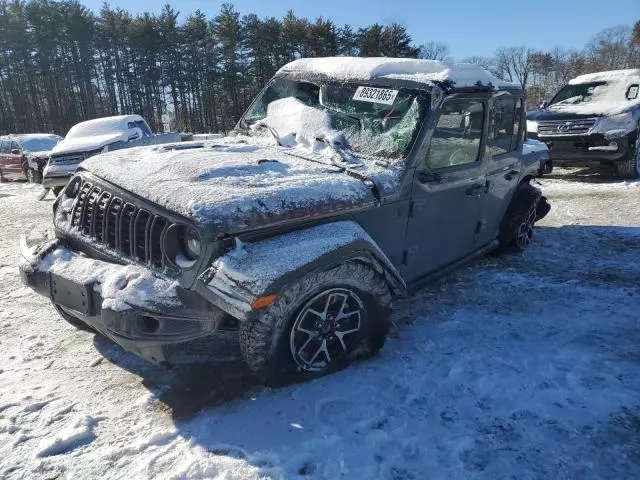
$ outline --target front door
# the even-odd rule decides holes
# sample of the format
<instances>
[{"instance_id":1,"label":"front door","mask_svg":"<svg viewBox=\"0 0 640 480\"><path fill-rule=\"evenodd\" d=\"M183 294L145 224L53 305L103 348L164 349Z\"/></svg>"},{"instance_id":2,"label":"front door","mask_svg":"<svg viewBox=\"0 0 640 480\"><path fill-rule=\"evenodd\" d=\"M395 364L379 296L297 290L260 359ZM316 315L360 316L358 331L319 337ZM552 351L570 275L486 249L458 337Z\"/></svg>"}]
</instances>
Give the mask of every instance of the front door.
<instances>
[{"instance_id":1,"label":"front door","mask_svg":"<svg viewBox=\"0 0 640 480\"><path fill-rule=\"evenodd\" d=\"M21 149L19 145L16 141L12 140L10 143L8 152L5 163L5 175L14 180L23 179L24 177L22 165L22 156Z\"/></svg>"},{"instance_id":2,"label":"front door","mask_svg":"<svg viewBox=\"0 0 640 480\"><path fill-rule=\"evenodd\" d=\"M457 96L446 100L442 107L426 157L417 166L412 191L412 206L408 223L405 254L403 260L403 275L408 282L416 280L473 252L478 246L475 242L481 217L483 198L486 192L486 180L483 164L488 113L487 100L481 97L467 96Z\"/></svg>"},{"instance_id":3,"label":"front door","mask_svg":"<svg viewBox=\"0 0 640 480\"><path fill-rule=\"evenodd\" d=\"M483 206L483 223L477 241L481 243L488 243L497 237L500 226L510 200L520 176L522 166L521 157L522 140L524 135L523 120L523 99L504 92L499 96L492 99L493 104L489 137L489 156L487 164L487 177L488 187Z\"/></svg>"}]
</instances>

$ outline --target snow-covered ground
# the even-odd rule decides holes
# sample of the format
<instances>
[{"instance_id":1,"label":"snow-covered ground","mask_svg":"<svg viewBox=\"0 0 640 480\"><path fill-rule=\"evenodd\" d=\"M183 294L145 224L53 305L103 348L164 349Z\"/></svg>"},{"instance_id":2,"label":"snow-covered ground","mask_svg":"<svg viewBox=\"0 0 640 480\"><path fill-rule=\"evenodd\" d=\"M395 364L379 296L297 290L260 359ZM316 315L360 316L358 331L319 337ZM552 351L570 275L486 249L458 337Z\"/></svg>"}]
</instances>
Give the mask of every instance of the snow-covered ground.
<instances>
[{"instance_id":1,"label":"snow-covered ground","mask_svg":"<svg viewBox=\"0 0 640 480\"><path fill-rule=\"evenodd\" d=\"M485 258L396 305L393 334L380 356L323 379L274 391L257 387L236 358L237 348L232 342L221 342L221 363L171 372L149 365L99 337L73 329L60 319L48 302L21 285L18 274L18 234L51 222L51 201L37 202L35 188L22 184L0 184L0 478L131 478L244 478L453 479L640 479L640 182L592 182L566 175L542 182L554 208L535 233L535 244L523 255Z\"/></svg>"}]
</instances>

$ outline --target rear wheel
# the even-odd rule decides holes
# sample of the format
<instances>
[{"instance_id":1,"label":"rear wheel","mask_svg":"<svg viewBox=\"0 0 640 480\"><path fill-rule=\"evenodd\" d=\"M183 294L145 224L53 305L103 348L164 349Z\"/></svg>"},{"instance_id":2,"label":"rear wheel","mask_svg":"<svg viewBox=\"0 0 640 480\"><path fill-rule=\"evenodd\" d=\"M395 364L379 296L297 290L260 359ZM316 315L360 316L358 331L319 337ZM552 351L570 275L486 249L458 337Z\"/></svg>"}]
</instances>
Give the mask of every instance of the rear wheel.
<instances>
[{"instance_id":1,"label":"rear wheel","mask_svg":"<svg viewBox=\"0 0 640 480\"><path fill-rule=\"evenodd\" d=\"M524 183L519 186L509 207L506 213L500 228L499 239L500 244L499 249L502 251L524 251L530 244L533 237L534 225L537 219L542 217L538 211L538 206L541 196L538 189L527 183ZM549 207L545 200L545 211L543 217L548 211Z\"/></svg>"},{"instance_id":2,"label":"rear wheel","mask_svg":"<svg viewBox=\"0 0 640 480\"><path fill-rule=\"evenodd\" d=\"M390 292L383 278L364 264L349 262L328 271L309 274L284 290L276 302L259 314L256 319L241 323L239 334L242 354L252 371L256 373L265 384L278 385L315 378L342 369L358 356L375 354L384 344L390 325Z\"/></svg>"},{"instance_id":3,"label":"rear wheel","mask_svg":"<svg viewBox=\"0 0 640 480\"><path fill-rule=\"evenodd\" d=\"M70 314L60 306L56 304L53 305L61 317L71 325L77 329L88 332L96 333L93 329L76 317Z\"/></svg>"}]
</instances>

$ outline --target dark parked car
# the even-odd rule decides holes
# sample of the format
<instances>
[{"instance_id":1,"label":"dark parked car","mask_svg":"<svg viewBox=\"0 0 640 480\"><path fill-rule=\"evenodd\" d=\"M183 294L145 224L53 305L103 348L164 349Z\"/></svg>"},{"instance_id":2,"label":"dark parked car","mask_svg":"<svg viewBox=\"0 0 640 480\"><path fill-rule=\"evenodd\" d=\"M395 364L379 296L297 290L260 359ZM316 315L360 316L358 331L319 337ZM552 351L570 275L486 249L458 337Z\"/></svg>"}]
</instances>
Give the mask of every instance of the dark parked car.
<instances>
[{"instance_id":1,"label":"dark parked car","mask_svg":"<svg viewBox=\"0 0 640 480\"><path fill-rule=\"evenodd\" d=\"M25 283L52 300L61 316L76 327L95 330L150 361L168 365L184 358L184 351L196 357L211 352L210 336L222 329L237 329L241 350L250 368L269 383L308 378L337 370L359 355L374 353L383 346L390 324L391 300L411 293L422 284L492 250L524 250L532 240L534 222L550 209L539 190L530 184L549 150L537 141L524 147L524 92L472 66L449 67L433 61L378 58L331 58L294 61L280 70L248 109L231 137L208 143L187 143L122 150L87 159L54 203L55 237L32 246L23 236L22 251L29 261L20 268Z\"/></svg>"},{"instance_id":2,"label":"dark parked car","mask_svg":"<svg viewBox=\"0 0 640 480\"><path fill-rule=\"evenodd\" d=\"M528 136L533 139L539 139L547 144L551 152L551 158L554 164L579 167L604 164L615 166L618 176L625 178L635 178L640 176L640 69L602 72L580 76L572 80L549 101L542 104L541 109L527 113Z\"/></svg>"},{"instance_id":3,"label":"dark parked car","mask_svg":"<svg viewBox=\"0 0 640 480\"><path fill-rule=\"evenodd\" d=\"M61 140L61 136L50 134L16 134L0 137L0 180L27 180L38 183L42 182L42 171L52 148Z\"/></svg>"}]
</instances>

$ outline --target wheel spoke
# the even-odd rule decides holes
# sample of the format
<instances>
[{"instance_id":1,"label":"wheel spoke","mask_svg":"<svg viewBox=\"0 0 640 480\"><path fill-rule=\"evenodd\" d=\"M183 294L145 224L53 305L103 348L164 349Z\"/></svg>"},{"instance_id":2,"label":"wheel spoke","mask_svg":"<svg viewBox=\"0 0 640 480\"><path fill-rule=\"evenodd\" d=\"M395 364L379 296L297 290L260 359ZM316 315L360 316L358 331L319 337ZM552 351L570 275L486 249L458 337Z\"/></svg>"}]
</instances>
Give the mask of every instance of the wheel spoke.
<instances>
[{"instance_id":1,"label":"wheel spoke","mask_svg":"<svg viewBox=\"0 0 640 480\"><path fill-rule=\"evenodd\" d=\"M297 353L302 357L302 353L311 342L313 340L317 337L315 336L317 335L313 334L309 336L303 345L299 348Z\"/></svg>"},{"instance_id":2,"label":"wheel spoke","mask_svg":"<svg viewBox=\"0 0 640 480\"><path fill-rule=\"evenodd\" d=\"M344 313L337 317L336 320L342 320L351 317L351 316L359 314L361 312L358 310L354 310L354 311L344 314Z\"/></svg>"},{"instance_id":3,"label":"wheel spoke","mask_svg":"<svg viewBox=\"0 0 640 480\"><path fill-rule=\"evenodd\" d=\"M349 334L358 332L359 328L349 330L345 331L337 331L336 330L335 335L338 339L344 351L346 351L347 347L344 341L344 337Z\"/></svg>"},{"instance_id":4,"label":"wheel spoke","mask_svg":"<svg viewBox=\"0 0 640 480\"><path fill-rule=\"evenodd\" d=\"M303 325L299 324L296 326L296 330L304 333L310 336L312 336L316 334L316 332L303 327L301 326Z\"/></svg>"},{"instance_id":5,"label":"wheel spoke","mask_svg":"<svg viewBox=\"0 0 640 480\"><path fill-rule=\"evenodd\" d=\"M323 340L320 346L309 361L307 363L312 366L318 356L321 352L324 352L329 362L331 361L330 358L327 348L327 344L326 340Z\"/></svg>"}]
</instances>

